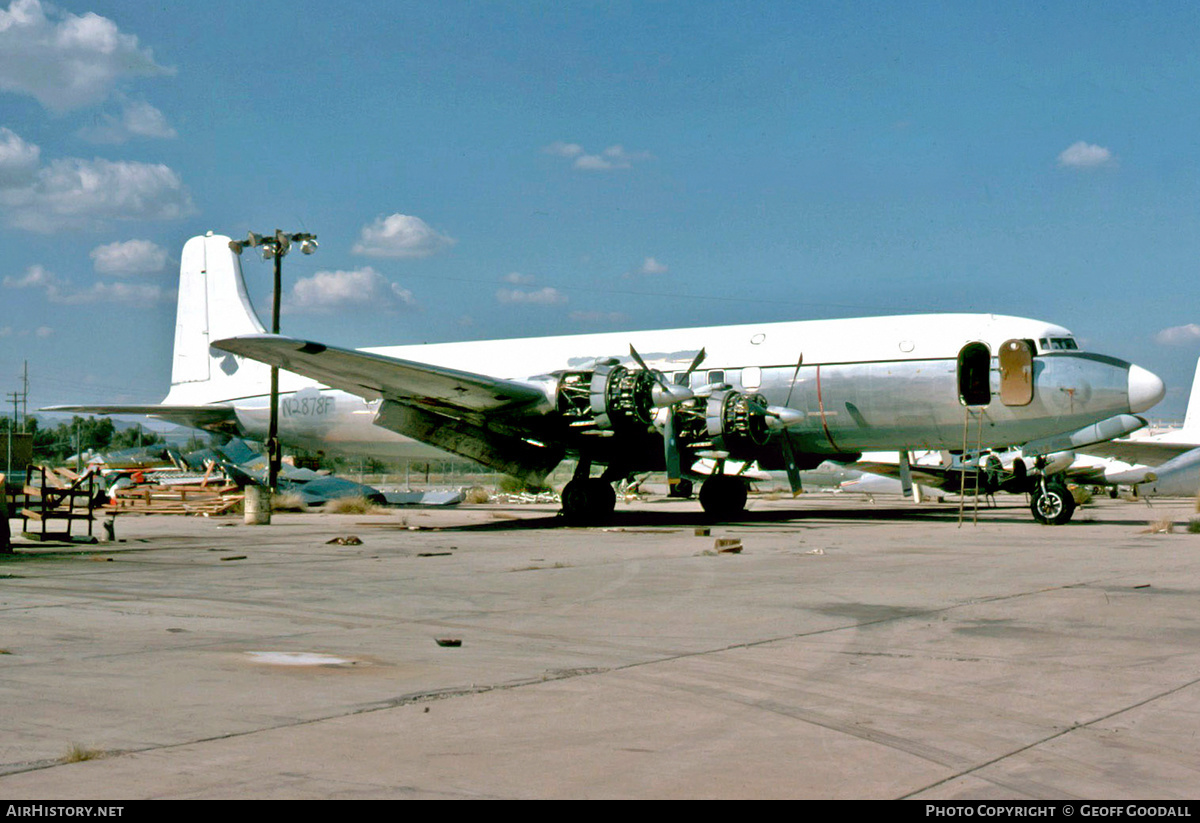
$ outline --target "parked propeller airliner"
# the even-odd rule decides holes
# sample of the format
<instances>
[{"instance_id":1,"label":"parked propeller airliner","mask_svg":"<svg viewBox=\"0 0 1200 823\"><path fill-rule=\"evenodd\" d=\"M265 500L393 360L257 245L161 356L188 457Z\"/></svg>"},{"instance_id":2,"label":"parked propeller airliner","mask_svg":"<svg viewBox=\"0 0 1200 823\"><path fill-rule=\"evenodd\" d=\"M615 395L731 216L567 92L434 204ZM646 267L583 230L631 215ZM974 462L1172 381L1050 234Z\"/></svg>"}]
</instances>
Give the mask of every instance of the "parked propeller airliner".
<instances>
[{"instance_id":1,"label":"parked propeller airliner","mask_svg":"<svg viewBox=\"0 0 1200 823\"><path fill-rule=\"evenodd\" d=\"M974 449L1040 442L1047 452L1125 434L1145 424L1136 414L1152 407L1164 394L1163 382L1149 371L1116 358L1081 351L1068 329L1041 321L986 314L939 314L790 322L402 346L353 350L266 333L250 304L230 238L211 234L189 240L183 249L171 391L160 406L59 407L61 411L150 414L188 424L262 439L268 426L268 364L280 367L280 437L305 448L388 456L411 438L521 478L542 478L567 456L578 460L575 475L562 491L563 511L572 520L597 522L611 514L616 500L611 483L638 471L666 470L674 487L702 480L700 503L713 517L732 517L744 509L747 483L725 465L757 463L764 470L786 470L796 491L800 472L830 458L849 461L865 450ZM1034 495L1047 522L1061 518L1065 489L1043 478ZM718 466L706 479L690 469L702 457Z\"/></svg>"}]
</instances>

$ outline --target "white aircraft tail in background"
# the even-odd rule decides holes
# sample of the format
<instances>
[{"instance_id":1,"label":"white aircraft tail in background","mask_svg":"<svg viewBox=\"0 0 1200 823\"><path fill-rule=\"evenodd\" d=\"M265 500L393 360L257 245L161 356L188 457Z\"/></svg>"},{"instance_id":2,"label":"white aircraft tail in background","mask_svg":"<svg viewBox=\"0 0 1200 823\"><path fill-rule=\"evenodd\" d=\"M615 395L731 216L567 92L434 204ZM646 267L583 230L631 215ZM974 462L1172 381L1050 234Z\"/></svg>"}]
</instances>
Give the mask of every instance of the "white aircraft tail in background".
<instances>
[{"instance_id":1,"label":"white aircraft tail in background","mask_svg":"<svg viewBox=\"0 0 1200 823\"><path fill-rule=\"evenodd\" d=\"M225 403L261 394L269 381L270 366L211 349L210 342L231 336L266 332L251 304L242 277L239 258L229 247L227 238L210 235L194 237L184 245L181 260L170 392L163 402L163 406L193 406Z\"/></svg>"}]
</instances>

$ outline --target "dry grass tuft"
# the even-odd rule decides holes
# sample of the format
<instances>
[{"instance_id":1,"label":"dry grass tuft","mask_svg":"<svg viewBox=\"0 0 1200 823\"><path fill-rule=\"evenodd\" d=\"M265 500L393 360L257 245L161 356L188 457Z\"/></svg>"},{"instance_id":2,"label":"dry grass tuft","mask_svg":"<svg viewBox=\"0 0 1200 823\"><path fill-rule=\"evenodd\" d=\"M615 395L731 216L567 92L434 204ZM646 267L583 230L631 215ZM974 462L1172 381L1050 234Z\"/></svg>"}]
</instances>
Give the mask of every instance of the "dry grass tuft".
<instances>
[{"instance_id":1,"label":"dry grass tuft","mask_svg":"<svg viewBox=\"0 0 1200 823\"><path fill-rule=\"evenodd\" d=\"M278 494L272 496L272 511L279 512L302 512L307 510L307 506L302 496L299 493L291 492Z\"/></svg>"},{"instance_id":2,"label":"dry grass tuft","mask_svg":"<svg viewBox=\"0 0 1200 823\"><path fill-rule=\"evenodd\" d=\"M477 486L469 487L465 492L465 502L472 504L486 504L491 497L485 488Z\"/></svg>"},{"instance_id":3,"label":"dry grass tuft","mask_svg":"<svg viewBox=\"0 0 1200 823\"><path fill-rule=\"evenodd\" d=\"M90 748L77 743L72 743L65 754L59 760L64 763L73 763L102 758L106 753L102 750Z\"/></svg>"},{"instance_id":4,"label":"dry grass tuft","mask_svg":"<svg viewBox=\"0 0 1200 823\"><path fill-rule=\"evenodd\" d=\"M1147 528L1140 531L1141 534L1169 534L1173 533L1174 524L1172 520L1168 518L1164 518L1150 523Z\"/></svg>"},{"instance_id":5,"label":"dry grass tuft","mask_svg":"<svg viewBox=\"0 0 1200 823\"><path fill-rule=\"evenodd\" d=\"M329 501L321 508L324 513L346 514L372 514L381 511L380 507L363 497L359 496L342 498Z\"/></svg>"}]
</instances>

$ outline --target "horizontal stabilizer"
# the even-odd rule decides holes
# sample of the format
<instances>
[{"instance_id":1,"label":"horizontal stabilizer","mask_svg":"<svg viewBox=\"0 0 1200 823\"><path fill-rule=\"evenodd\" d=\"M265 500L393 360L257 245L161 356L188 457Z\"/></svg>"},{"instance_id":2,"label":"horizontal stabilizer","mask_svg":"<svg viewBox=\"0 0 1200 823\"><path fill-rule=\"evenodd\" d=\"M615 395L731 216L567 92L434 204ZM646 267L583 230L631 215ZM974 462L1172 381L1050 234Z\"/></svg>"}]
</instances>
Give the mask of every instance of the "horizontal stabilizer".
<instances>
[{"instance_id":1,"label":"horizontal stabilizer","mask_svg":"<svg viewBox=\"0 0 1200 823\"><path fill-rule=\"evenodd\" d=\"M46 407L38 410L44 412L107 415L143 415L194 428L235 435L238 431L236 414L233 406L207 405L181 406L155 404L135 405L129 404L115 405L70 405Z\"/></svg>"}]
</instances>

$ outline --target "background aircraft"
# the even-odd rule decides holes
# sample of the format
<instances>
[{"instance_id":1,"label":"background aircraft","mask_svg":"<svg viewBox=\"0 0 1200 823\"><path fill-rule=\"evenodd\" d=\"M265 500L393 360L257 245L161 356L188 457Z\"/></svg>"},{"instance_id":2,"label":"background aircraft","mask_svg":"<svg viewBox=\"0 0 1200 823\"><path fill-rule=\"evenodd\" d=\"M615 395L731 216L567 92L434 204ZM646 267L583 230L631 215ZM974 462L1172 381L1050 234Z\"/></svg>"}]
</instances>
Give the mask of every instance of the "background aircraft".
<instances>
[{"instance_id":1,"label":"background aircraft","mask_svg":"<svg viewBox=\"0 0 1200 823\"><path fill-rule=\"evenodd\" d=\"M1101 479L1090 481L1114 486L1130 485L1137 496L1195 496L1200 490L1200 361L1198 361L1184 423L1181 428L1154 431L1137 437L1123 438L1087 447L1088 454L1080 457L1090 459Z\"/></svg>"}]
</instances>

